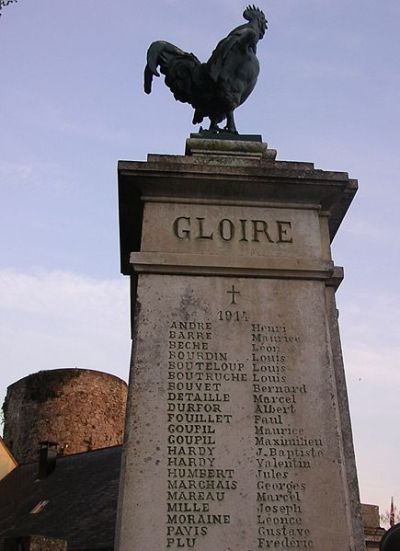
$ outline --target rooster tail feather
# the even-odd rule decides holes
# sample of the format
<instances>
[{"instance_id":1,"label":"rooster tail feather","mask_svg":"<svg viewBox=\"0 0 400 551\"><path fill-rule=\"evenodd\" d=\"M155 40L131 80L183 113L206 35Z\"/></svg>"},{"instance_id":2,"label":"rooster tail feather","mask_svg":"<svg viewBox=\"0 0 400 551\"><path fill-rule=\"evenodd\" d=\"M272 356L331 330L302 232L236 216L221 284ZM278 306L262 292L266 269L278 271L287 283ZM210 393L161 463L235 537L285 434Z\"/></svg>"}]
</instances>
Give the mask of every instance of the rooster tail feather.
<instances>
[{"instance_id":1,"label":"rooster tail feather","mask_svg":"<svg viewBox=\"0 0 400 551\"><path fill-rule=\"evenodd\" d=\"M159 59L165 44L165 42L161 41L156 41L151 44L147 52L147 66L153 75L160 76L157 70L157 66L161 64Z\"/></svg>"},{"instance_id":2,"label":"rooster tail feather","mask_svg":"<svg viewBox=\"0 0 400 551\"><path fill-rule=\"evenodd\" d=\"M160 76L161 72L165 77L165 82L174 95L175 99L184 102L192 103L193 83L194 75L201 64L199 60L193 54L185 52L169 42L163 41L156 41L151 44L147 53L147 64L144 73L144 86L145 92L149 94L151 92L153 76Z\"/></svg>"},{"instance_id":3,"label":"rooster tail feather","mask_svg":"<svg viewBox=\"0 0 400 551\"><path fill-rule=\"evenodd\" d=\"M146 65L144 72L144 90L146 94L150 94L152 89L152 82L154 74L148 65ZM155 76L159 76L158 74Z\"/></svg>"},{"instance_id":4,"label":"rooster tail feather","mask_svg":"<svg viewBox=\"0 0 400 551\"><path fill-rule=\"evenodd\" d=\"M147 53L147 63L146 68L153 76L160 76L157 68L159 65L161 73L166 74L171 60L186 53L184 52L169 42L163 41L155 41L150 46Z\"/></svg>"},{"instance_id":5,"label":"rooster tail feather","mask_svg":"<svg viewBox=\"0 0 400 551\"><path fill-rule=\"evenodd\" d=\"M147 55L147 62L144 73L144 89L147 94L151 94L153 76L159 77L160 75L156 68L160 64L159 59L164 44L162 41L158 41L152 43L148 50Z\"/></svg>"}]
</instances>

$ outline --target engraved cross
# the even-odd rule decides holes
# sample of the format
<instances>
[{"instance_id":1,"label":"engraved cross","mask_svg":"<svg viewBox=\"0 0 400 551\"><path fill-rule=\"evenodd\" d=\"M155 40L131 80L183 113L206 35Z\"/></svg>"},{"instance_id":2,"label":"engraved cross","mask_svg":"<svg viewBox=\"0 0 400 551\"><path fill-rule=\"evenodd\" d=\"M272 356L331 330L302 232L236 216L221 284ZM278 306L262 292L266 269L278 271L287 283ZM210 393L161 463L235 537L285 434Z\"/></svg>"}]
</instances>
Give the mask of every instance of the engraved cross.
<instances>
[{"instance_id":1,"label":"engraved cross","mask_svg":"<svg viewBox=\"0 0 400 551\"><path fill-rule=\"evenodd\" d=\"M231 302L230 304L236 304L236 295L240 295L240 292L235 290L234 284L233 286L232 284L232 289L228 291L227 292L227 293L232 295Z\"/></svg>"}]
</instances>

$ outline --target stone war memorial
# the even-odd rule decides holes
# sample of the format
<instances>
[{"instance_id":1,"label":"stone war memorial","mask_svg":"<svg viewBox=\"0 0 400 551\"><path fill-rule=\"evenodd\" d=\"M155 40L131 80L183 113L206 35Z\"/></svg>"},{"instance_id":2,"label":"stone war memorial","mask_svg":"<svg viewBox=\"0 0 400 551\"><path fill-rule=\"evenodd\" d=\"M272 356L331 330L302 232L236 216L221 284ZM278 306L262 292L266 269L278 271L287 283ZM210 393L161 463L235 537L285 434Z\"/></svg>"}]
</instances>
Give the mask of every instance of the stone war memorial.
<instances>
[{"instance_id":1,"label":"stone war memorial","mask_svg":"<svg viewBox=\"0 0 400 551\"><path fill-rule=\"evenodd\" d=\"M116 547L120 551L247 551L268 550L365 551L350 421L334 293L343 279L343 270L332 261L330 246L357 190L357 182L344 173L316 169L312 163L276 160L276 153L257 135L238 135L232 113L253 91L259 71L256 49L268 26L262 10L250 5L243 14L248 23L239 26L219 43L206 64L168 42L156 41L149 48L145 73L145 90L150 93L153 77L161 72L176 99L193 105L195 123L208 116L211 127L187 138L185 155L149 154L146 162L120 161L118 169L122 273L131 277L132 327L133 343L125 439L120 490ZM226 118L226 129L217 126Z\"/></svg>"}]
</instances>

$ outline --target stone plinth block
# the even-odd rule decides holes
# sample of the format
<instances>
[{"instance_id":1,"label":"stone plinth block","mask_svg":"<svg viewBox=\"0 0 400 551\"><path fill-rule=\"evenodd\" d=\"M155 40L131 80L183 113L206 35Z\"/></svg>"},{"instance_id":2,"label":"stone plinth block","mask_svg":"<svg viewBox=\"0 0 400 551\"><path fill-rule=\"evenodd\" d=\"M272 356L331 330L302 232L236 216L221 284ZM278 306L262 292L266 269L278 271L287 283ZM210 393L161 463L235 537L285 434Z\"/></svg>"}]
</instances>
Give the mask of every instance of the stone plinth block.
<instances>
[{"instance_id":1,"label":"stone plinth block","mask_svg":"<svg viewBox=\"0 0 400 551\"><path fill-rule=\"evenodd\" d=\"M117 549L121 551L165 550L236 551L311 549L318 551L362 551L364 547L360 508L334 293L342 278L342 270L334 266L329 246L358 187L345 173L318 171L310 164L277 161L266 145L247 146L211 147L191 139L184 157L151 155L146 163L121 162L119 168L122 272L132 277L132 323L133 347L117 531Z\"/></svg>"}]
</instances>

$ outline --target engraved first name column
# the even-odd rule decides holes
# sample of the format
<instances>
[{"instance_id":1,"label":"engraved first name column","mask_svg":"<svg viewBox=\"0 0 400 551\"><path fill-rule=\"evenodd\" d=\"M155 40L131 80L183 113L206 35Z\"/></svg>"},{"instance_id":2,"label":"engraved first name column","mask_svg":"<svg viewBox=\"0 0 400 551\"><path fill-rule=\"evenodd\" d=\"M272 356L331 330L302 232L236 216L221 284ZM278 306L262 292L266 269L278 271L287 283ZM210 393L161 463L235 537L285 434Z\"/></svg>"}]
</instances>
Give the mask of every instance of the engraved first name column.
<instances>
[{"instance_id":1,"label":"engraved first name column","mask_svg":"<svg viewBox=\"0 0 400 551\"><path fill-rule=\"evenodd\" d=\"M334 296L343 274L331 261L330 244L358 187L345 173L316 170L312 164L277 161L265 144L253 142L189 139L185 156L149 155L147 162L119 162L119 182L122 273L131 276L133 346L115 549L122 551L239 551L311 549L318 551L360 551L365 549L360 518L358 490Z\"/></svg>"}]
</instances>

